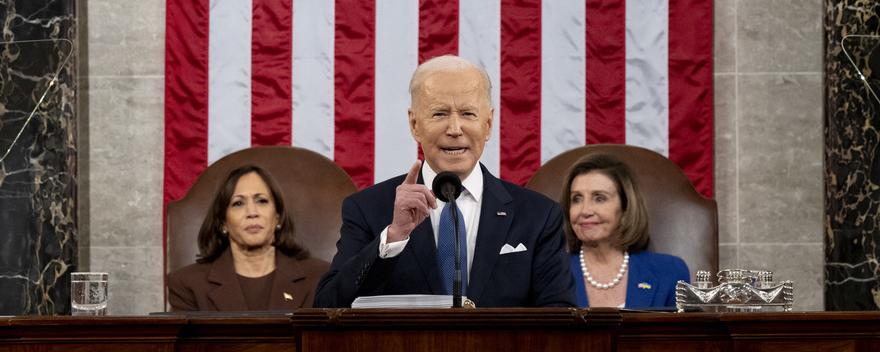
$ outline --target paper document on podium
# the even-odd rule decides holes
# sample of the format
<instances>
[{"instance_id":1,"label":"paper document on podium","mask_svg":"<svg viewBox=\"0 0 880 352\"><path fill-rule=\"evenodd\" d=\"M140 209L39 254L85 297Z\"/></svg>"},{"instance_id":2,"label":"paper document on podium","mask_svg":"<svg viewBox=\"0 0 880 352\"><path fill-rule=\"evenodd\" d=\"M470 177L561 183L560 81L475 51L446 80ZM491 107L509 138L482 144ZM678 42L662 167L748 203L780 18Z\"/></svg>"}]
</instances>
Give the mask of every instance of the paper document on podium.
<instances>
[{"instance_id":1,"label":"paper document on podium","mask_svg":"<svg viewBox=\"0 0 880 352\"><path fill-rule=\"evenodd\" d=\"M448 308L452 307L452 295L434 295L412 294L410 295L391 295L369 296L363 296L356 298L352 304L352 308ZM462 301L467 301L467 297L462 297Z\"/></svg>"}]
</instances>

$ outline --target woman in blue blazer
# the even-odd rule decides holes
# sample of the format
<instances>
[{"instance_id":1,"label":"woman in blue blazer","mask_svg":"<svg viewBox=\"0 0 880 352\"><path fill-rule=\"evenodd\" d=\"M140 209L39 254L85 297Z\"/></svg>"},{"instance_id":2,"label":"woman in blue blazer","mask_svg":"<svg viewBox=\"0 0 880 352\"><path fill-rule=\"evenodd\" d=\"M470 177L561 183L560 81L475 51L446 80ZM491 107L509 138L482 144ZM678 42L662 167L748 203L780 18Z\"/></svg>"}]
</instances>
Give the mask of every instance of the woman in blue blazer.
<instances>
[{"instance_id":1,"label":"woman in blue blazer","mask_svg":"<svg viewBox=\"0 0 880 352\"><path fill-rule=\"evenodd\" d=\"M647 212L632 173L626 165L612 156L605 154L592 154L581 159L573 167L566 178L561 201L565 218L565 232L570 259L571 270L575 278L577 304L583 307L613 307L637 309L655 307L669 307L675 305L675 287L678 280L689 282L689 271L683 260L676 256L645 251L649 241Z\"/></svg>"}]
</instances>

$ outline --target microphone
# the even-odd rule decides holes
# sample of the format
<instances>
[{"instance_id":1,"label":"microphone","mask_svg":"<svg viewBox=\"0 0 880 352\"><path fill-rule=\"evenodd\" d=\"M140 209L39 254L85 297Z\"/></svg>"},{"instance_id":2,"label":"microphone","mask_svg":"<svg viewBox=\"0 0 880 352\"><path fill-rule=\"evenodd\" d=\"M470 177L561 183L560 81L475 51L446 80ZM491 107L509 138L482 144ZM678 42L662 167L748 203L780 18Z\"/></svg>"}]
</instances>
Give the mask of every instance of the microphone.
<instances>
[{"instance_id":1,"label":"microphone","mask_svg":"<svg viewBox=\"0 0 880 352\"><path fill-rule=\"evenodd\" d=\"M432 190L436 197L445 203L451 203L455 201L462 191L463 186L459 177L454 173L447 171L440 172L433 180Z\"/></svg>"},{"instance_id":2,"label":"microphone","mask_svg":"<svg viewBox=\"0 0 880 352\"><path fill-rule=\"evenodd\" d=\"M433 179L432 190L438 199L449 204L450 210L450 215L452 218L455 250L454 251L454 270L452 295L453 297L453 308L462 308L462 281L460 243L460 233L458 221L458 209L455 201L462 191L463 187L460 178L454 172L445 171L440 173Z\"/></svg>"}]
</instances>

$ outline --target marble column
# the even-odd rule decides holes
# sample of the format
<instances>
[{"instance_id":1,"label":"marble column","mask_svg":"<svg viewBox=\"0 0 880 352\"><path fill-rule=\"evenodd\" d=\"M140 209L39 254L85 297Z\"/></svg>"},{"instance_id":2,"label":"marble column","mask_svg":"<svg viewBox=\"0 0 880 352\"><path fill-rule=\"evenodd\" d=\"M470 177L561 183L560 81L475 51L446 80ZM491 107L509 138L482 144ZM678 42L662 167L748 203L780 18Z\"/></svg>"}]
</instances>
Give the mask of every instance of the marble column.
<instances>
[{"instance_id":1,"label":"marble column","mask_svg":"<svg viewBox=\"0 0 880 352\"><path fill-rule=\"evenodd\" d=\"M871 91L880 92L880 37L851 37L844 40L845 35L877 35L880 24L880 4L875 0L825 0L825 75L825 212L824 221L826 265L825 270L825 309L830 310L877 310L880 306L880 269L878 262L880 238L880 131L880 101ZM856 65L866 75L867 84L860 79Z\"/></svg>"},{"instance_id":2,"label":"marble column","mask_svg":"<svg viewBox=\"0 0 880 352\"><path fill-rule=\"evenodd\" d=\"M74 103L76 86L73 44L75 40L75 0L0 0L0 24L3 28L0 40L0 315L65 314L69 311L69 272L74 270L77 258L76 189L76 124Z\"/></svg>"}]
</instances>

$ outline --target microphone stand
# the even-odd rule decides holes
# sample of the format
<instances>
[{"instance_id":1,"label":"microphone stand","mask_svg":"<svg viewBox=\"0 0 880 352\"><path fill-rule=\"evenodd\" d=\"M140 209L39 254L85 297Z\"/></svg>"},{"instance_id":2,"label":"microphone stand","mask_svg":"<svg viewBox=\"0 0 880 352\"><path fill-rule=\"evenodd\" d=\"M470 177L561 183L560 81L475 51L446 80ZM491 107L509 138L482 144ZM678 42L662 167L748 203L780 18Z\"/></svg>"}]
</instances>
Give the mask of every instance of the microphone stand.
<instances>
[{"instance_id":1,"label":"microphone stand","mask_svg":"<svg viewBox=\"0 0 880 352\"><path fill-rule=\"evenodd\" d=\"M446 196L449 200L450 210L450 214L453 219L453 229L455 250L454 257L454 272L452 293L453 297L453 308L462 308L462 272L461 268L460 233L458 219L458 210L453 190L449 192L446 192Z\"/></svg>"}]
</instances>

